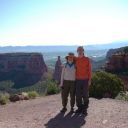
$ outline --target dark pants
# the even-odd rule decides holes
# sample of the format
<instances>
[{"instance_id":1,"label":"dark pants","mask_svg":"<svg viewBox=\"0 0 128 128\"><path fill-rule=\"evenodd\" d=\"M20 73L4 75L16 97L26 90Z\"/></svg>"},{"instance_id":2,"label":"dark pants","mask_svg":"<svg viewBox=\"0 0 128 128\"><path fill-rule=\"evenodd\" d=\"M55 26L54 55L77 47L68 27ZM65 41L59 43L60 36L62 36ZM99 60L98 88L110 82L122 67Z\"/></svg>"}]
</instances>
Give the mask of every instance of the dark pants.
<instances>
[{"instance_id":1,"label":"dark pants","mask_svg":"<svg viewBox=\"0 0 128 128\"><path fill-rule=\"evenodd\" d=\"M84 107L88 107L89 99L89 89L87 88L89 88L88 84L88 80L76 80L76 99L77 107L80 108Z\"/></svg>"},{"instance_id":2,"label":"dark pants","mask_svg":"<svg viewBox=\"0 0 128 128\"><path fill-rule=\"evenodd\" d=\"M75 81L72 81L64 80L63 84L63 88L61 93L62 99L62 104L64 108L66 108L68 101L68 97L70 93L70 102L72 109L74 107L75 103Z\"/></svg>"}]
</instances>

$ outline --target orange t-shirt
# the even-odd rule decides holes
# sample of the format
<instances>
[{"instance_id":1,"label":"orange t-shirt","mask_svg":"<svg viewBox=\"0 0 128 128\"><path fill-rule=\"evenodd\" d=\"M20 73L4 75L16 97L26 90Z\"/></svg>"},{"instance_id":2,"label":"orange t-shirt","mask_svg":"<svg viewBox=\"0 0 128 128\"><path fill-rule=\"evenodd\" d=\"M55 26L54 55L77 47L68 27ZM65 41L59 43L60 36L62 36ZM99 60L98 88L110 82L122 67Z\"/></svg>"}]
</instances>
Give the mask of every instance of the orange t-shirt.
<instances>
[{"instance_id":1,"label":"orange t-shirt","mask_svg":"<svg viewBox=\"0 0 128 128\"><path fill-rule=\"evenodd\" d=\"M88 57L82 56L84 57L79 58L81 57L75 57L76 69L76 79L84 80L85 79L89 79L90 81L91 77L91 66L90 59Z\"/></svg>"}]
</instances>

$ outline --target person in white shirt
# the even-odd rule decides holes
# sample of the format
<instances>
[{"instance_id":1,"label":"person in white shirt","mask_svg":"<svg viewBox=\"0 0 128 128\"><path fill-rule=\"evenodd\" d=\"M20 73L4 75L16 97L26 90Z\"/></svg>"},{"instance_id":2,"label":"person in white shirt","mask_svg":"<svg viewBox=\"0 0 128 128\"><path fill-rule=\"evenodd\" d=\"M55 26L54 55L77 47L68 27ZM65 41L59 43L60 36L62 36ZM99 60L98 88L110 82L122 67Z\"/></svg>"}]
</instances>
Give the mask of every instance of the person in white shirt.
<instances>
[{"instance_id":1,"label":"person in white shirt","mask_svg":"<svg viewBox=\"0 0 128 128\"><path fill-rule=\"evenodd\" d=\"M74 112L75 98L75 72L76 72L74 60L74 53L69 53L67 57L66 56L66 61L67 61L65 65L63 67L61 77L61 81L60 86L62 90L61 89L62 103L63 107L61 111L62 112L66 112L67 110L68 97L70 93L70 98L71 112Z\"/></svg>"}]
</instances>

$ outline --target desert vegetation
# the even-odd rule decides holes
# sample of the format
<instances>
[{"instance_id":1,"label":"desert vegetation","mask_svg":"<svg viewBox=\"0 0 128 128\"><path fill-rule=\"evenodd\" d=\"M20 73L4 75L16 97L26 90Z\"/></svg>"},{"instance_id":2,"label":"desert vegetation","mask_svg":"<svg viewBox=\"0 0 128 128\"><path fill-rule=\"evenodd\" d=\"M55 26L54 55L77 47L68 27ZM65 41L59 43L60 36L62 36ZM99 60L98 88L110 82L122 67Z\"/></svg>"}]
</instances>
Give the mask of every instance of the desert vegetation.
<instances>
[{"instance_id":1,"label":"desert vegetation","mask_svg":"<svg viewBox=\"0 0 128 128\"><path fill-rule=\"evenodd\" d=\"M128 91L124 91L120 92L117 96L116 99L121 100L128 101Z\"/></svg>"},{"instance_id":2,"label":"desert vegetation","mask_svg":"<svg viewBox=\"0 0 128 128\"><path fill-rule=\"evenodd\" d=\"M96 72L93 74L92 81L90 88L90 95L91 97L100 98L107 97L111 98L115 98L118 94L119 93L122 91L123 91L123 86L124 86L122 81L120 81L122 80L117 77L119 76L113 75L113 74L102 71L100 72Z\"/></svg>"},{"instance_id":3,"label":"desert vegetation","mask_svg":"<svg viewBox=\"0 0 128 128\"><path fill-rule=\"evenodd\" d=\"M45 74L41 80L35 84L31 86L29 86L22 88L16 89L12 86L15 84L11 81L4 81L0 82L0 91L1 89L0 98L0 104L4 105L10 101L14 101L25 100L34 99L39 96L44 96L56 94L60 92L60 89L56 81L54 81L51 74L52 74L51 72L46 74ZM114 98L127 101L128 93L126 92L124 92L124 86L122 80L116 75L102 71L98 71L93 73L91 86L90 86L89 90L90 94L90 97L99 98L106 98L104 97L110 98Z\"/></svg>"},{"instance_id":4,"label":"desert vegetation","mask_svg":"<svg viewBox=\"0 0 128 128\"><path fill-rule=\"evenodd\" d=\"M56 94L60 92L60 90L56 82L52 80L47 80L46 83L46 90L45 94L48 95Z\"/></svg>"},{"instance_id":5,"label":"desert vegetation","mask_svg":"<svg viewBox=\"0 0 128 128\"><path fill-rule=\"evenodd\" d=\"M9 101L9 94L5 93L6 94L2 93L0 95L0 104L3 105L7 104Z\"/></svg>"}]
</instances>

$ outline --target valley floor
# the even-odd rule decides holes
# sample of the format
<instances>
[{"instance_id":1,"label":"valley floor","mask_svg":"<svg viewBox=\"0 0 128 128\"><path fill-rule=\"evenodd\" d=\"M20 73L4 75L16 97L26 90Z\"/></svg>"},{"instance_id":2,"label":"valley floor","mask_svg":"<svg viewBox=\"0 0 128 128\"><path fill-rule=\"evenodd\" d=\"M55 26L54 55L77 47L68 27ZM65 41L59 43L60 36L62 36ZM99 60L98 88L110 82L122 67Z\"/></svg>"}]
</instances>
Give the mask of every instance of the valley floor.
<instances>
[{"instance_id":1,"label":"valley floor","mask_svg":"<svg viewBox=\"0 0 128 128\"><path fill-rule=\"evenodd\" d=\"M128 102L121 101L109 99L103 99L99 100L91 98L87 112L88 113L86 117L84 115L70 114L69 111L64 115L60 113L61 105L61 99L60 95L52 95L54 96L50 96L38 98L34 100L15 102L17 103L11 103L7 105L3 106L0 106L0 128L128 128ZM70 109L69 106L68 109Z\"/></svg>"}]
</instances>

